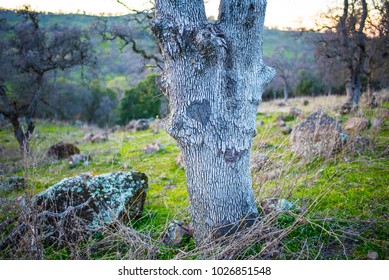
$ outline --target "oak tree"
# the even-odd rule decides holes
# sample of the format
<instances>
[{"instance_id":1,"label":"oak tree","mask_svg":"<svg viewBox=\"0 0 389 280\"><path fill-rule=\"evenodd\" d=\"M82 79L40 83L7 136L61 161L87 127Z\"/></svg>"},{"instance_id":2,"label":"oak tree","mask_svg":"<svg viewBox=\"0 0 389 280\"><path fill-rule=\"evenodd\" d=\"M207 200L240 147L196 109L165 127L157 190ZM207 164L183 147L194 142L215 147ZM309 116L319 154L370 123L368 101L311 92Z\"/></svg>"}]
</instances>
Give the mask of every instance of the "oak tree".
<instances>
[{"instance_id":1,"label":"oak tree","mask_svg":"<svg viewBox=\"0 0 389 280\"><path fill-rule=\"evenodd\" d=\"M158 41L164 61L164 69L158 80L160 88L169 100L170 113L165 123L165 127L169 134L176 139L182 151L186 166L187 186L190 204L190 210L194 231L194 237L197 244L235 232L244 227L250 226L257 217L258 213L252 188L252 181L250 173L250 156L252 139L256 134L255 117L265 88L275 75L275 70L263 64L262 38L267 0L221 0L218 19L214 22L207 21L203 0L156 0L155 16L152 22L152 30Z\"/></svg>"}]
</instances>

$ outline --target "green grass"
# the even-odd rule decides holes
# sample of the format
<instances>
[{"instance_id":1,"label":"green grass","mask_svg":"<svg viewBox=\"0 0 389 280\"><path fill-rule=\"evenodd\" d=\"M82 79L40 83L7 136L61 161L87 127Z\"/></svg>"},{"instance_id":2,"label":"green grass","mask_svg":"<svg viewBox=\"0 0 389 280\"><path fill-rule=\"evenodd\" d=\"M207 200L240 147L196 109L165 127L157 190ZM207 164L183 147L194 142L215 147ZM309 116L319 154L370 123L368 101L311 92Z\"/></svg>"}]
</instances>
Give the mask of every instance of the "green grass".
<instances>
[{"instance_id":1,"label":"green grass","mask_svg":"<svg viewBox=\"0 0 389 280\"><path fill-rule=\"evenodd\" d=\"M289 140L274 123L280 112L268 114L259 113L256 120L263 121L263 125L258 127L258 133L253 142L253 154L264 153L269 157L274 166L253 174L253 187L258 203L267 198L285 198L296 204L296 210L282 214L275 218L270 227L274 232L283 231L282 238L276 239L278 248L270 255L263 254L268 242L258 240L247 247L237 258L250 258L257 255L261 258L294 259L366 259L368 251L376 251L381 259L389 259L389 225L388 221L389 205L389 158L380 156L389 144L388 120L384 121L378 133L372 128L362 133L374 140L374 147L359 155L352 156L342 153L331 159L316 158L307 162L296 157L288 148ZM190 220L184 170L176 165L175 161L179 151L175 141L164 131L155 134L148 130L140 132L116 132L109 134L109 141L100 143L81 142L83 137L91 132L100 133L98 129L84 126L80 127L64 123L53 123L38 120L32 144L34 153L28 162L22 162L10 126L2 127L0 131L1 161L3 168L0 179L15 175L28 177L29 193L37 193L67 177L71 177L87 172L98 174L117 171L135 170L146 173L149 179L149 188L142 218L131 225L136 231L149 236L154 241L158 241L171 220ZM71 168L66 160L59 161L47 159L45 154L49 146L60 141L76 143L82 152L93 157L89 165L81 165ZM178 250L157 242L156 258L169 259L185 252L184 258L201 258L201 253L196 253L194 244L192 240ZM71 250L49 247L46 251L46 259L67 259L76 256ZM142 152L145 146L156 141L163 145L163 150L149 155ZM91 258L115 258L115 251L92 253ZM79 249L105 238L104 234L80 245ZM364 109L363 115L372 120L376 114L375 110ZM285 124L293 127L299 123L295 118L288 118ZM18 197L23 192L2 194L5 197ZM1 221L5 220L9 215L4 212L0 216ZM383 103L380 109L389 108L389 103ZM124 239L118 243L125 247L127 243ZM275 172L279 172L266 177L266 172ZM349 117L341 117L342 122ZM169 185L175 185L171 188L164 188ZM263 147L265 141L268 145Z\"/></svg>"}]
</instances>

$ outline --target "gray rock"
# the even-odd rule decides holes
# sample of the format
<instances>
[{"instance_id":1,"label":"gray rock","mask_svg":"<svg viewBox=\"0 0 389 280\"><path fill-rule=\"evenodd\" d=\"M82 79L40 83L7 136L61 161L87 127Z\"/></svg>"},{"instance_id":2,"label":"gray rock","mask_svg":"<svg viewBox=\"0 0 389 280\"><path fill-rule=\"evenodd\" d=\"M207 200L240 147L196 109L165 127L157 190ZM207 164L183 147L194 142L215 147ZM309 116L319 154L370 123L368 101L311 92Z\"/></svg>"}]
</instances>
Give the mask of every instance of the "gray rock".
<instances>
[{"instance_id":1,"label":"gray rock","mask_svg":"<svg viewBox=\"0 0 389 280\"><path fill-rule=\"evenodd\" d=\"M283 199L271 198L273 199L267 199L261 202L260 206L262 210L265 214L269 214L273 212L279 213L287 211L295 210L296 206L291 202L289 200Z\"/></svg>"},{"instance_id":2,"label":"gray rock","mask_svg":"<svg viewBox=\"0 0 389 280\"><path fill-rule=\"evenodd\" d=\"M345 150L346 154L351 155L361 154L365 152L372 146L372 142L368 137L360 135L356 135L356 136L350 138L347 143L344 147L344 152Z\"/></svg>"},{"instance_id":3,"label":"gray rock","mask_svg":"<svg viewBox=\"0 0 389 280\"><path fill-rule=\"evenodd\" d=\"M344 115L349 114L353 109L354 111L353 104L352 102L347 102L343 104L342 104L339 110L340 114Z\"/></svg>"},{"instance_id":4,"label":"gray rock","mask_svg":"<svg viewBox=\"0 0 389 280\"><path fill-rule=\"evenodd\" d=\"M339 123L332 118L327 114L321 111L318 111L308 116L304 121L294 128L290 136L290 148L298 156L309 159L315 156L320 156L328 158L332 157L335 153L341 149L347 141L348 137L343 131Z\"/></svg>"},{"instance_id":5,"label":"gray rock","mask_svg":"<svg viewBox=\"0 0 389 280\"><path fill-rule=\"evenodd\" d=\"M158 152L158 151L163 150L163 145L157 142L150 144L146 146L143 150L144 155L145 154L148 154Z\"/></svg>"},{"instance_id":6,"label":"gray rock","mask_svg":"<svg viewBox=\"0 0 389 280\"><path fill-rule=\"evenodd\" d=\"M378 260L378 256L379 257L377 252L373 251L369 251L367 255L367 259L370 260Z\"/></svg>"},{"instance_id":7,"label":"gray rock","mask_svg":"<svg viewBox=\"0 0 389 280\"><path fill-rule=\"evenodd\" d=\"M82 142L88 142L97 143L104 142L108 140L108 133L96 134L90 133L90 134L85 136L82 140Z\"/></svg>"},{"instance_id":8,"label":"gray rock","mask_svg":"<svg viewBox=\"0 0 389 280\"><path fill-rule=\"evenodd\" d=\"M80 240L118 219L125 221L138 219L141 216L148 186L147 183L148 180L146 174L135 172L117 172L93 176L89 174L85 174L72 178L65 179L37 195L34 201L34 208L38 213L38 220L41 224L42 234L45 241L51 243Z\"/></svg>"},{"instance_id":9,"label":"gray rock","mask_svg":"<svg viewBox=\"0 0 389 280\"><path fill-rule=\"evenodd\" d=\"M295 107L291 107L293 108L290 108L289 115L295 117L293 118L297 118L300 114L301 116L302 112L299 108Z\"/></svg>"},{"instance_id":10,"label":"gray rock","mask_svg":"<svg viewBox=\"0 0 389 280\"><path fill-rule=\"evenodd\" d=\"M132 120L125 126L125 130L130 131L140 131L145 130L149 128L149 120L145 119L140 119L136 120Z\"/></svg>"},{"instance_id":11,"label":"gray rock","mask_svg":"<svg viewBox=\"0 0 389 280\"><path fill-rule=\"evenodd\" d=\"M163 241L166 245L171 246L178 246L182 245L185 241L189 240L193 235L193 231L192 227L186 222L174 221L170 223L167 229L164 234L163 239Z\"/></svg>"},{"instance_id":12,"label":"gray rock","mask_svg":"<svg viewBox=\"0 0 389 280\"><path fill-rule=\"evenodd\" d=\"M80 154L72 155L69 160L69 165L70 167L74 167L82 163L84 165L89 165L89 160L90 162L91 158L89 155L82 154L82 153Z\"/></svg>"}]
</instances>

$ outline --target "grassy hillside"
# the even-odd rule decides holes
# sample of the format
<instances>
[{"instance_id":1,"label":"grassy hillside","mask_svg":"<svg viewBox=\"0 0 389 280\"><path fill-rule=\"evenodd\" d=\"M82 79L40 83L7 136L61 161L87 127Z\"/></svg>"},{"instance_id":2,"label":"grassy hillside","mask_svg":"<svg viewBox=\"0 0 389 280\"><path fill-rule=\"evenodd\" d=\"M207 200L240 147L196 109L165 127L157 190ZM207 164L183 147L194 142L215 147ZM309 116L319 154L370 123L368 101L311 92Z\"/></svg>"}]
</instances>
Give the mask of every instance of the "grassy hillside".
<instances>
[{"instance_id":1,"label":"grassy hillside","mask_svg":"<svg viewBox=\"0 0 389 280\"><path fill-rule=\"evenodd\" d=\"M104 132L94 127L38 121L32 144L34 154L24 162L19 155L17 145L9 125L0 127L0 181L15 175L27 178L28 186L26 191L1 193L0 223L18 214L18 206L24 194L30 197L63 179L87 172L98 174L110 172L135 170L146 173L149 179L149 189L142 218L134 224L119 224L105 229L98 235L81 244L70 244L66 248L45 247L44 257L48 259L71 259L75 258L110 259L146 258L169 259L225 258L242 259L367 259L369 254L376 252L379 259L389 259L389 188L389 159L387 154L389 142L389 121L387 117L379 129L371 127L362 133L373 141L365 151L352 155L341 151L335 158L326 160L319 158L307 161L298 158L288 149L289 139L274 123L277 117L295 106L301 107L305 116L321 107L342 123L350 116L337 116L337 106L341 101L338 96L309 99L309 105L303 107L301 99L292 99L283 107L278 106L279 101L261 104L258 116L258 133L253 142L253 155L266 154L272 163L269 167L253 173L254 191L259 206L270 199L277 198L286 199L295 206L281 213L268 215L262 214L262 222L237 239L228 240L228 245L214 244L208 247L196 248L190 239L178 248L164 245L161 238L168 224L174 220L189 220L188 205L184 169L177 166L175 162L179 149L174 140L162 130L158 132L150 130L139 132L116 131L109 134L108 141L99 143L82 142L83 137L91 133L98 134ZM60 141L75 143L82 152L91 156L90 164L70 167L67 160L52 160L45 155L49 146ZM34 258L32 250L22 246L16 250L12 247L0 253L0 258ZM367 117L371 121L389 109L389 103L385 102L376 110L364 108L357 114ZM163 145L163 150L150 154L141 152L146 145L157 141ZM301 122L293 118L288 118L287 125L294 126ZM6 230L1 233L1 239L7 234Z\"/></svg>"}]
</instances>

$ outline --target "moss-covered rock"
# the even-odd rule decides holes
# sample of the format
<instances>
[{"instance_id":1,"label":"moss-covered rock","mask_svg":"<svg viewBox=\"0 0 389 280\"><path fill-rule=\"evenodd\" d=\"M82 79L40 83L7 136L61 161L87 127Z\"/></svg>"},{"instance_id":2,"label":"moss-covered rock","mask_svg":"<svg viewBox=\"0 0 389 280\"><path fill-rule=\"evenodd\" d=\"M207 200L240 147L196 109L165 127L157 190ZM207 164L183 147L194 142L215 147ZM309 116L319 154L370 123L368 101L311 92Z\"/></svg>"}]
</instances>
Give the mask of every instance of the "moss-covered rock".
<instances>
[{"instance_id":1,"label":"moss-covered rock","mask_svg":"<svg viewBox=\"0 0 389 280\"><path fill-rule=\"evenodd\" d=\"M88 173L72 178L65 179L37 195L34 203L34 207L37 211L38 220L42 225L44 239L52 243L64 240L70 241L79 240L88 235L98 231L104 226L108 225L117 219L122 219L125 221L137 219L141 216L148 186L148 179L145 174L136 172L118 172L94 176Z\"/></svg>"}]
</instances>

